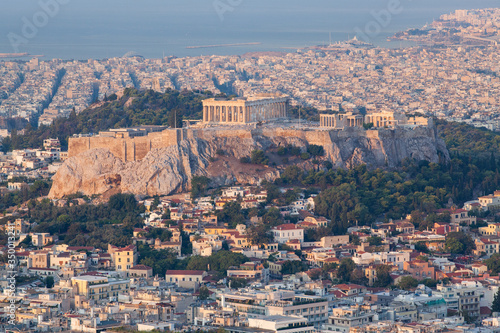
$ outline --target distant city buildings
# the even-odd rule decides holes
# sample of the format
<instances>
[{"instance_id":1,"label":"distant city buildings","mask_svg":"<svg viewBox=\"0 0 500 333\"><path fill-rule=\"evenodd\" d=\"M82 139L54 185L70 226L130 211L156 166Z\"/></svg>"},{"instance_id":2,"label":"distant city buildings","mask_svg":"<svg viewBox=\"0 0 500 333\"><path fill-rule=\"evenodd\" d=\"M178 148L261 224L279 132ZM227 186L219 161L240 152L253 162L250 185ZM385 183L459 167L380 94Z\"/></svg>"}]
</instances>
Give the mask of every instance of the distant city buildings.
<instances>
[{"instance_id":1,"label":"distant city buildings","mask_svg":"<svg viewBox=\"0 0 500 333\"><path fill-rule=\"evenodd\" d=\"M0 61L0 115L30 119L34 114L44 111L38 122L48 124L56 118L68 116L73 109L78 113L95 101L102 101L114 95L120 96L125 88L151 89L162 93L168 89L210 90L217 96L224 87L224 92L233 93L241 97L262 94L288 95L291 105L311 106L323 111L329 110L339 112L365 111L374 115L365 122L380 126L391 126L397 119L388 122L386 111L408 114L421 114L469 124L494 130L499 129L498 98L500 92L499 57L497 41L500 29L499 9L485 9L445 15L424 30L426 34L407 37L420 38L423 46L393 49L359 47L349 44L300 50L294 53L262 55L251 57L229 56L207 56L180 58L146 59L139 57L116 58L83 62L54 60L46 61L35 59L26 63ZM205 110L204 121L230 122L241 121L244 114L227 109L226 113L212 114ZM452 38L450 46L434 49L433 44L446 43L449 34L455 34L458 40ZM263 114L253 112L255 120L268 118Z\"/></svg>"}]
</instances>

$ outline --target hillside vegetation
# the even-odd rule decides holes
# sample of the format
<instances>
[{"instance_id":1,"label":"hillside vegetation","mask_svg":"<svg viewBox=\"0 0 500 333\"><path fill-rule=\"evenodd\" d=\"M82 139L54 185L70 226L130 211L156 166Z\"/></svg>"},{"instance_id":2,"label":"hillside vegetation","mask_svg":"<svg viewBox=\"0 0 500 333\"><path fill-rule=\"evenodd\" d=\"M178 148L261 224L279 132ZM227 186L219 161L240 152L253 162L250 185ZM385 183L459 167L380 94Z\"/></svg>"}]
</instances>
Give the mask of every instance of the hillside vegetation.
<instances>
[{"instance_id":1,"label":"hillside vegetation","mask_svg":"<svg viewBox=\"0 0 500 333\"><path fill-rule=\"evenodd\" d=\"M445 141L447 147L451 153L456 153L468 155L487 154L494 153L497 157L500 153L500 134L489 130L485 128L477 128L463 123L449 122L442 120L437 120L437 126L440 137Z\"/></svg>"},{"instance_id":2,"label":"hillside vegetation","mask_svg":"<svg viewBox=\"0 0 500 333\"><path fill-rule=\"evenodd\" d=\"M210 92L178 91L169 89L163 94L151 90L141 91L131 88L124 90L124 95L118 100L115 95L110 97L103 105L93 108L89 108L77 114L73 111L68 118L58 118L49 126L42 125L37 129L28 124L23 135L18 135L14 129L10 138L5 138L2 142L2 148L4 152L17 149L42 147L43 140L49 138L60 138L63 149L67 146L67 139L74 134L96 133L112 128L130 127L142 125L167 125L173 127L177 121L177 127L182 127L182 119L200 119L202 115L202 100L212 96Z\"/></svg>"}]
</instances>

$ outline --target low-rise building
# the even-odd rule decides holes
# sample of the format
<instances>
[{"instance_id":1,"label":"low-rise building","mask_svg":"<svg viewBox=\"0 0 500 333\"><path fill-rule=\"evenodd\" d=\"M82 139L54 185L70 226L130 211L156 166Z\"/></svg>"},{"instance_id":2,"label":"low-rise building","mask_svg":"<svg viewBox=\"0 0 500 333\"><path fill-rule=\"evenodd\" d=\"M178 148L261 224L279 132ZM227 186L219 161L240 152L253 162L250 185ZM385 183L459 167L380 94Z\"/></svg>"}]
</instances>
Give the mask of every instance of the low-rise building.
<instances>
[{"instance_id":1,"label":"low-rise building","mask_svg":"<svg viewBox=\"0 0 500 333\"><path fill-rule=\"evenodd\" d=\"M88 299L97 300L108 299L111 297L118 297L119 294L128 294L130 287L130 280L111 279L104 276L85 275L71 278L71 284L75 289L77 295L85 296Z\"/></svg>"},{"instance_id":2,"label":"low-rise building","mask_svg":"<svg viewBox=\"0 0 500 333\"><path fill-rule=\"evenodd\" d=\"M194 270L167 270L165 280L168 283L175 283L179 287L184 288L195 289L203 282L203 278L208 274L204 271Z\"/></svg>"},{"instance_id":3,"label":"low-rise building","mask_svg":"<svg viewBox=\"0 0 500 333\"><path fill-rule=\"evenodd\" d=\"M307 322L307 319L301 316L291 316L273 315L263 318L249 318L248 320L249 328L255 328L269 330L269 332L278 333L313 333L315 330L313 325Z\"/></svg>"},{"instance_id":4,"label":"low-rise building","mask_svg":"<svg viewBox=\"0 0 500 333\"><path fill-rule=\"evenodd\" d=\"M375 321L375 313L369 311L363 310L360 306L356 306L348 307L336 308L332 309L332 315L328 318L328 322L324 326L323 332L339 332L346 333L350 332L351 328L359 328L372 323Z\"/></svg>"},{"instance_id":5,"label":"low-rise building","mask_svg":"<svg viewBox=\"0 0 500 333\"><path fill-rule=\"evenodd\" d=\"M404 270L412 275L412 277L418 280L422 280L427 278L434 279L436 276L435 271L435 267L432 266L426 261L415 259L417 260L408 261L404 262L403 267Z\"/></svg>"},{"instance_id":6,"label":"low-rise building","mask_svg":"<svg viewBox=\"0 0 500 333\"><path fill-rule=\"evenodd\" d=\"M296 239L303 243L304 239L304 229L299 227L294 224L283 224L273 228L272 231L274 236L274 240L282 244L287 242L293 239Z\"/></svg>"}]
</instances>

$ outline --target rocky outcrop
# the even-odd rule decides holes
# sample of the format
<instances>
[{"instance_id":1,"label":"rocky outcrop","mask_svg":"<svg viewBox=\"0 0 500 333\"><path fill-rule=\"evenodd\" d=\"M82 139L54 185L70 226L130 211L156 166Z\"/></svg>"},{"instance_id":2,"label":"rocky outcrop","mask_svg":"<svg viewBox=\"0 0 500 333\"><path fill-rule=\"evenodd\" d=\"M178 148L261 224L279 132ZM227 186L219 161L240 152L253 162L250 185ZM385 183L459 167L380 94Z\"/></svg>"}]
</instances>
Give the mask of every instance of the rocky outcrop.
<instances>
[{"instance_id":1,"label":"rocky outcrop","mask_svg":"<svg viewBox=\"0 0 500 333\"><path fill-rule=\"evenodd\" d=\"M105 148L91 149L69 159L62 165L53 179L53 184L49 197L60 198L73 193L80 192L89 196L109 193L123 192L139 195L165 195L189 190L192 177L198 175L209 176L216 185L228 185L236 182L253 184L265 179L271 181L280 176L280 167L275 168L259 165L239 164L240 157L250 156L252 150L258 149L266 151L290 144L305 149L310 144L322 145L325 150L324 159L331 161L335 166L348 168L365 163L372 167L397 167L403 159L408 158L438 162L440 158L449 159L448 152L444 144L437 136L436 129L431 127L419 127L413 129L397 128L399 129L367 130L352 128L345 130L305 130L286 128L249 128L231 132L226 129L200 129L187 133L178 145L150 150L142 160L125 162ZM307 162L303 162L303 167L307 167Z\"/></svg>"}]
</instances>

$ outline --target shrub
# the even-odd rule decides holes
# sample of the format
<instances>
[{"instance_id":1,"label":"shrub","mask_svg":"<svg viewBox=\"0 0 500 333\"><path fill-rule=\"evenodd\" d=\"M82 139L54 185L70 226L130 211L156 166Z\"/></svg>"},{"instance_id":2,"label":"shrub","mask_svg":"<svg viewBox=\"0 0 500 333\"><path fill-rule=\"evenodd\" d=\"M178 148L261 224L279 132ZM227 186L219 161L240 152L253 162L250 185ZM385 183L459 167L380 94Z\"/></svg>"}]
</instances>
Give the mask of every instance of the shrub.
<instances>
[{"instance_id":1,"label":"shrub","mask_svg":"<svg viewBox=\"0 0 500 333\"><path fill-rule=\"evenodd\" d=\"M252 162L251 161L250 157L246 156L245 157L241 157L239 161L240 161L240 163L248 164Z\"/></svg>"},{"instance_id":2,"label":"shrub","mask_svg":"<svg viewBox=\"0 0 500 333\"><path fill-rule=\"evenodd\" d=\"M307 149L308 153L315 157L318 156L323 156L324 154L324 150L323 146L312 144L314 145L309 145L309 147Z\"/></svg>"}]
</instances>

